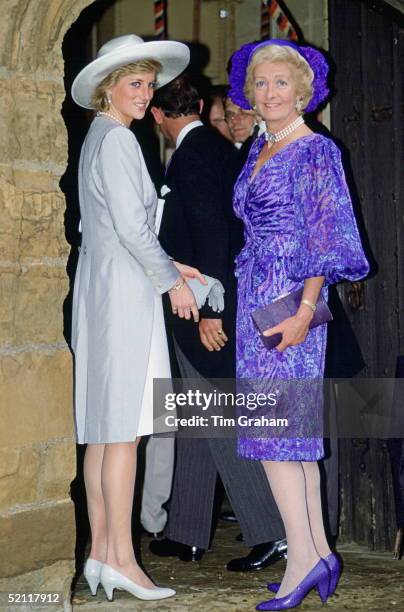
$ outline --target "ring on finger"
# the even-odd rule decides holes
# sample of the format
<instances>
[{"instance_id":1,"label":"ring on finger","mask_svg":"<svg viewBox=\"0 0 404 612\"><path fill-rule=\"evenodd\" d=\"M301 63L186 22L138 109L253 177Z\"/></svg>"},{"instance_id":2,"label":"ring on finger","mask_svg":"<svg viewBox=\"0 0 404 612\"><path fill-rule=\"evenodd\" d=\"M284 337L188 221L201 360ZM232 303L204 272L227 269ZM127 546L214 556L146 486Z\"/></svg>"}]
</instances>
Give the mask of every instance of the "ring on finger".
<instances>
[{"instance_id":1,"label":"ring on finger","mask_svg":"<svg viewBox=\"0 0 404 612\"><path fill-rule=\"evenodd\" d=\"M218 330L217 333L220 337L221 336L223 335L223 331L222 330Z\"/></svg>"}]
</instances>

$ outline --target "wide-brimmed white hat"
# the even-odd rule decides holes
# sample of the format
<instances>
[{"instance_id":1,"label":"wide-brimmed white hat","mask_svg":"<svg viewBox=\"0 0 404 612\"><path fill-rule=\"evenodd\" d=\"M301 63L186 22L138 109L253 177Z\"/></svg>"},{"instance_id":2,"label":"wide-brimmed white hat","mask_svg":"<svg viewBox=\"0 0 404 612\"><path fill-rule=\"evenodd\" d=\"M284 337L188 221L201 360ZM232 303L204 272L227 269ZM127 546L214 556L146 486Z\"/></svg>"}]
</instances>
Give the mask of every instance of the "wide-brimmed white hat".
<instances>
[{"instance_id":1,"label":"wide-brimmed white hat","mask_svg":"<svg viewBox=\"0 0 404 612\"><path fill-rule=\"evenodd\" d=\"M185 69L189 62L190 56L189 48L185 44L174 41L152 41L146 42L139 36L131 34L117 37L104 44L98 52L97 58L85 67L76 77L73 83L71 91L73 100L80 106L89 109L93 108L91 99L95 89L107 75L120 66L142 59L154 59L161 63L162 69L158 76L158 87L165 85L176 77Z\"/></svg>"}]
</instances>

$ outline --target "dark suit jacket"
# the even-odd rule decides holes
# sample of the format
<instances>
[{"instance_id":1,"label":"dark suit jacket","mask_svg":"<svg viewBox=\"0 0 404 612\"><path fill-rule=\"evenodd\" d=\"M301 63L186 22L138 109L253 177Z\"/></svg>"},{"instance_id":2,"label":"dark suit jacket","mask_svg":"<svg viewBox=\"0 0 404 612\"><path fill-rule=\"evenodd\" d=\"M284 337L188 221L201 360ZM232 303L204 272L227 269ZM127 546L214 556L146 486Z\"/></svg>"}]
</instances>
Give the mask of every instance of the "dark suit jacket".
<instances>
[{"instance_id":1,"label":"dark suit jacket","mask_svg":"<svg viewBox=\"0 0 404 612\"><path fill-rule=\"evenodd\" d=\"M237 153L232 145L208 127L200 126L192 129L185 137L178 149L174 152L167 171L165 183L171 190L165 197L165 203L159 238L165 251L177 261L197 267L203 273L219 279L225 288L225 310L220 315L212 311L209 306L204 306L200 312L202 318L222 318L224 329L230 340L222 351L208 352L201 343L197 324L172 315L168 297L164 298L166 323L184 354L201 375L208 378L233 377L235 373L235 348L236 282L234 275L234 260L242 246L242 224L234 215L232 209L232 193L238 170Z\"/></svg>"},{"instance_id":2,"label":"dark suit jacket","mask_svg":"<svg viewBox=\"0 0 404 612\"><path fill-rule=\"evenodd\" d=\"M252 134L245 140L241 147L238 151L239 167L240 172L247 160L251 147L253 143L256 139L258 135L259 130L259 126L256 125L253 130Z\"/></svg>"}]
</instances>

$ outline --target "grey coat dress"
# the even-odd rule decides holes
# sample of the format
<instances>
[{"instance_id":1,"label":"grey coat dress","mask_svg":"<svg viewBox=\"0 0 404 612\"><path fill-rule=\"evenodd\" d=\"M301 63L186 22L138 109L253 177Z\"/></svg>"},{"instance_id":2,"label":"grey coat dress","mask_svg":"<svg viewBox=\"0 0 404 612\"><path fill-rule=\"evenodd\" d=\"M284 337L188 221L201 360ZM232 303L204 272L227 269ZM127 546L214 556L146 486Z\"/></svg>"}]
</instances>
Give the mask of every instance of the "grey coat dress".
<instances>
[{"instance_id":1,"label":"grey coat dress","mask_svg":"<svg viewBox=\"0 0 404 612\"><path fill-rule=\"evenodd\" d=\"M78 443L107 443L133 441L137 435L152 433L151 400L153 377L169 377L168 353L162 312L161 295L176 283L179 274L174 265L160 245L154 231L157 196L146 168L138 142L131 131L108 118L100 116L93 120L82 148L79 169L79 190L82 232L82 243L74 286L72 332L72 345L75 357L75 422Z\"/></svg>"}]
</instances>

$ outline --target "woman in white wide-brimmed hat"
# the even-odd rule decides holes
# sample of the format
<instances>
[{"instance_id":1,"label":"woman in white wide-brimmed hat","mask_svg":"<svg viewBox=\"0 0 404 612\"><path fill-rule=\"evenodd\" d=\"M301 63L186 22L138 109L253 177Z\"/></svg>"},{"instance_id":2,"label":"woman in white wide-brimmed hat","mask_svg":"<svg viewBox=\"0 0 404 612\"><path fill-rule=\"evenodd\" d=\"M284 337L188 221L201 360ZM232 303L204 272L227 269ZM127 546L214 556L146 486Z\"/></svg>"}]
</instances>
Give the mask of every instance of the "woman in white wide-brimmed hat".
<instances>
[{"instance_id":1,"label":"woman in white wide-brimmed hat","mask_svg":"<svg viewBox=\"0 0 404 612\"><path fill-rule=\"evenodd\" d=\"M137 564L132 546L131 519L136 469L137 444L141 436L153 433L152 378L170 378L170 371L161 300L161 294L168 291L173 311L181 317L198 319L198 311L193 294L184 278L203 278L198 271L172 261L159 244L154 229L157 197L136 138L128 128L133 119L143 119L155 88L167 83L183 71L189 60L189 50L185 45L172 41L145 42L134 34L112 39L101 48L96 58L79 73L72 86L72 97L78 105L98 111L90 127L82 148L79 169L79 190L82 227L82 243L74 287L72 341L75 358L75 420L78 444L87 444L84 466L84 473L92 540L90 554L83 572L94 595L100 581L111 600L114 588L122 588L142 599L160 599L174 595L175 590L156 587Z\"/></svg>"}]
</instances>

